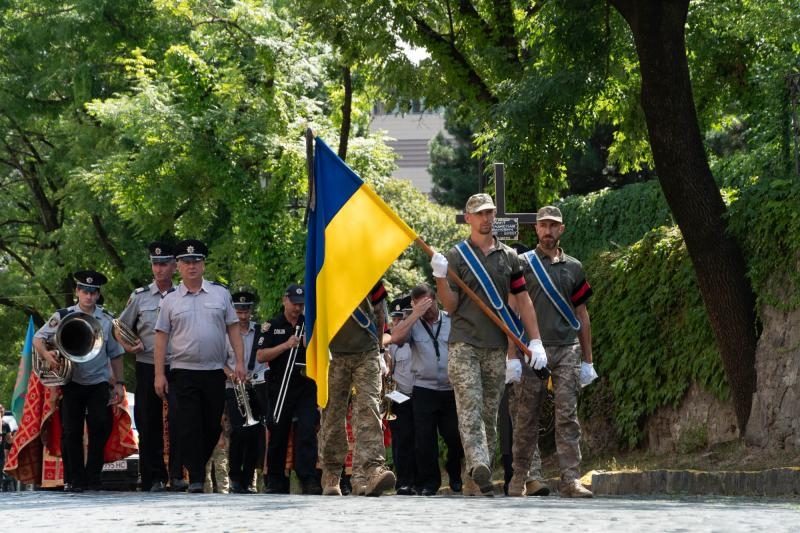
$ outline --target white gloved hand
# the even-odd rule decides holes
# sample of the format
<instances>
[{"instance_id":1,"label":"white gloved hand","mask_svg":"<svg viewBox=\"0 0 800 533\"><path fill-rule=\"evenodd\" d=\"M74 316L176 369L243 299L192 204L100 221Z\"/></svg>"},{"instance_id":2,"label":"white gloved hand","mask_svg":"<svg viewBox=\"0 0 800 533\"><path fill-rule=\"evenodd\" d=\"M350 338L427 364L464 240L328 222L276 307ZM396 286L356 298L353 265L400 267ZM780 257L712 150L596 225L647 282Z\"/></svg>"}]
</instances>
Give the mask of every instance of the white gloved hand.
<instances>
[{"instance_id":1,"label":"white gloved hand","mask_svg":"<svg viewBox=\"0 0 800 533\"><path fill-rule=\"evenodd\" d=\"M448 270L448 262L445 256L439 252L435 252L431 258L431 265L433 272L433 276L439 278L446 278Z\"/></svg>"},{"instance_id":2,"label":"white gloved hand","mask_svg":"<svg viewBox=\"0 0 800 533\"><path fill-rule=\"evenodd\" d=\"M535 370L539 370L547 365L547 355L540 339L534 339L529 342L528 347L531 353L531 357L528 365Z\"/></svg>"},{"instance_id":3,"label":"white gloved hand","mask_svg":"<svg viewBox=\"0 0 800 533\"><path fill-rule=\"evenodd\" d=\"M521 381L522 373L522 365L520 359L507 359L506 363L505 384L514 383L518 383Z\"/></svg>"},{"instance_id":4,"label":"white gloved hand","mask_svg":"<svg viewBox=\"0 0 800 533\"><path fill-rule=\"evenodd\" d=\"M580 383L581 387L585 387L598 378L598 375L594 369L593 363L588 363L582 361L580 369Z\"/></svg>"},{"instance_id":5,"label":"white gloved hand","mask_svg":"<svg viewBox=\"0 0 800 533\"><path fill-rule=\"evenodd\" d=\"M381 376L385 377L388 375L389 371L385 356L386 352L384 349L381 349L379 359Z\"/></svg>"}]
</instances>

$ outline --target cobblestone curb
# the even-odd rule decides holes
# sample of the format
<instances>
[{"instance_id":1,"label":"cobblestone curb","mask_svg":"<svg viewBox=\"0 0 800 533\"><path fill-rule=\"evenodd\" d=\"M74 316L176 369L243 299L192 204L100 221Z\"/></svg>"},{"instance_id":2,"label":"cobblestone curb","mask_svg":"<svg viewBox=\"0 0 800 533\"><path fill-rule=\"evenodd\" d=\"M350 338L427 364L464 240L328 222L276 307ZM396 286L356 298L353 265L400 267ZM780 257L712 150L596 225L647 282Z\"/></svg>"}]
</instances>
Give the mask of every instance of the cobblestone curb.
<instances>
[{"instance_id":1,"label":"cobblestone curb","mask_svg":"<svg viewBox=\"0 0 800 533\"><path fill-rule=\"evenodd\" d=\"M800 496L800 468L781 468L762 471L750 472L724 471L686 471L658 470L642 472L596 472L592 474L591 488L596 496L611 495L648 495L652 494L685 495L765 496L779 497Z\"/></svg>"}]
</instances>

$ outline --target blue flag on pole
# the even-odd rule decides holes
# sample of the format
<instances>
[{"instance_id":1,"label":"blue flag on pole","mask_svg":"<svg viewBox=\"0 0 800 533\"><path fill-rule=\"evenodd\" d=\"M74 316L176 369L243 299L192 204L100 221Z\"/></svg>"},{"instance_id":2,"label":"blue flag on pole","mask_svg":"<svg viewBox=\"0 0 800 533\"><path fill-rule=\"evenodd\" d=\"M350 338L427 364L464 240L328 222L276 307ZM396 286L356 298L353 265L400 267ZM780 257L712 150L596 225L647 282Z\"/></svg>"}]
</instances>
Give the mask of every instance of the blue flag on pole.
<instances>
[{"instance_id":1,"label":"blue flag on pole","mask_svg":"<svg viewBox=\"0 0 800 533\"><path fill-rule=\"evenodd\" d=\"M18 373L13 393L12 400L11 409L17 421L21 422L26 395L27 395L28 383L31 370L31 359L33 348L33 341L35 330L34 323L31 315L29 319L26 337L20 360Z\"/></svg>"}]
</instances>

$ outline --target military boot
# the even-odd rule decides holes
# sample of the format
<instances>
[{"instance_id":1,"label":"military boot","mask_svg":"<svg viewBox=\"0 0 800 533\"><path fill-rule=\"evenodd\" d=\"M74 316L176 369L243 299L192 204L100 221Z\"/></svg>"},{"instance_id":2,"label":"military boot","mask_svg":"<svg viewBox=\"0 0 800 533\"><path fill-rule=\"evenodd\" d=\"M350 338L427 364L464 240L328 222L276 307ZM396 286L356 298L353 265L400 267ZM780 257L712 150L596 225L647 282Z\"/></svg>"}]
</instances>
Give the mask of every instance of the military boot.
<instances>
[{"instance_id":1,"label":"military boot","mask_svg":"<svg viewBox=\"0 0 800 533\"><path fill-rule=\"evenodd\" d=\"M323 471L322 478L322 483L323 489L322 494L328 496L342 496L341 490L339 485L340 477L338 473L334 473Z\"/></svg>"},{"instance_id":2,"label":"military boot","mask_svg":"<svg viewBox=\"0 0 800 533\"><path fill-rule=\"evenodd\" d=\"M388 490L392 489L395 486L396 478L393 472L383 467L378 467L368 476L366 487L366 496L379 496Z\"/></svg>"},{"instance_id":3,"label":"military boot","mask_svg":"<svg viewBox=\"0 0 800 533\"><path fill-rule=\"evenodd\" d=\"M526 487L525 478L521 475L515 473L512 477L509 483L508 488L508 497L521 497L526 495Z\"/></svg>"}]
</instances>

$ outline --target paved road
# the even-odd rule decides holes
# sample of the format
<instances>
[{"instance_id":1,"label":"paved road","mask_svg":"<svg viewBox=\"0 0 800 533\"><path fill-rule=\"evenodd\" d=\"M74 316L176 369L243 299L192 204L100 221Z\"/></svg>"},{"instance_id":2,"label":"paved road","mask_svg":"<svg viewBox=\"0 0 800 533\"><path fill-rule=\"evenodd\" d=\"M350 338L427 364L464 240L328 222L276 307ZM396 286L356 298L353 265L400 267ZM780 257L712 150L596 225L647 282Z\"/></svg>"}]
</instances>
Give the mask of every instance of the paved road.
<instances>
[{"instance_id":1,"label":"paved road","mask_svg":"<svg viewBox=\"0 0 800 533\"><path fill-rule=\"evenodd\" d=\"M227 531L310 532L351 531L390 532L535 531L544 529L580 533L591 531L613 532L617 531L744 532L760 531L781 532L797 531L800 523L800 500L779 500L732 498L596 498L592 500L565 500L557 497L539 498L465 498L457 496L417 497L388 496L379 498L252 495L115 493L107 492L72 494L49 492L19 492L0 494L0 520L5 531L23 531L56 527L62 531Z\"/></svg>"}]
</instances>

